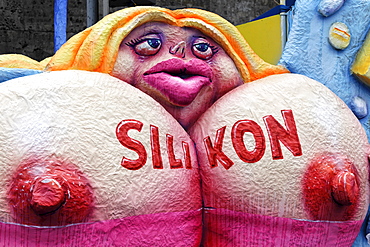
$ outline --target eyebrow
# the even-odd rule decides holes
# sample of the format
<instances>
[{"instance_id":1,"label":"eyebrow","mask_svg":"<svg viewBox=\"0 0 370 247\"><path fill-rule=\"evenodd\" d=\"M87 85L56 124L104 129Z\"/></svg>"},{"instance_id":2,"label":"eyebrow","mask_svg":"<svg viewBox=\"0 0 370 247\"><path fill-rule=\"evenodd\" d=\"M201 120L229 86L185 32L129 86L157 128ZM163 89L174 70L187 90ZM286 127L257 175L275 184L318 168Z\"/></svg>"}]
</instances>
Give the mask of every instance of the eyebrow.
<instances>
[{"instance_id":1,"label":"eyebrow","mask_svg":"<svg viewBox=\"0 0 370 247\"><path fill-rule=\"evenodd\" d=\"M154 34L158 35L163 33L157 29L151 29L147 31L142 35L138 37L141 37L139 38L147 36L148 35Z\"/></svg>"},{"instance_id":2,"label":"eyebrow","mask_svg":"<svg viewBox=\"0 0 370 247\"><path fill-rule=\"evenodd\" d=\"M202 38L207 40L207 38L203 36L193 36L193 38Z\"/></svg>"}]
</instances>

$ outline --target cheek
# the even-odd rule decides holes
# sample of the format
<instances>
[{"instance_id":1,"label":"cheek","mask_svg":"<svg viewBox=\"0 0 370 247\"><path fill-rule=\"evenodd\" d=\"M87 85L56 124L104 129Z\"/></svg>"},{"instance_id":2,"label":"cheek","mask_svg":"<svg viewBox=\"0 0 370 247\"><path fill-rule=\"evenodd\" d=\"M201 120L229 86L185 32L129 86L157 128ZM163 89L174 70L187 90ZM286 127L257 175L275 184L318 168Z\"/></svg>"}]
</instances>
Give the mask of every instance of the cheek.
<instances>
[{"instance_id":1,"label":"cheek","mask_svg":"<svg viewBox=\"0 0 370 247\"><path fill-rule=\"evenodd\" d=\"M218 55L217 57L212 63L213 75L214 73L213 79L215 87L215 94L216 100L222 96L226 93L239 86L243 84L243 81L234 63L230 57L223 53Z\"/></svg>"},{"instance_id":2,"label":"cheek","mask_svg":"<svg viewBox=\"0 0 370 247\"><path fill-rule=\"evenodd\" d=\"M138 62L135 58L131 51L128 47L121 47L118 53L118 55L112 72L111 75L124 81L130 84L133 84L135 79L135 66Z\"/></svg>"}]
</instances>

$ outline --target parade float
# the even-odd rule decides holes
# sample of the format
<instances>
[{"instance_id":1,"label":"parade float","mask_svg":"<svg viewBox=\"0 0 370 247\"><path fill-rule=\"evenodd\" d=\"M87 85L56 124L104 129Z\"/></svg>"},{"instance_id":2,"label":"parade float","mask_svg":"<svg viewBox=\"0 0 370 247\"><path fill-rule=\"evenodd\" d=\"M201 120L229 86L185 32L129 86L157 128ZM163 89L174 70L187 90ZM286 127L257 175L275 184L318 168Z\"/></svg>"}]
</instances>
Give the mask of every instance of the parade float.
<instances>
[{"instance_id":1,"label":"parade float","mask_svg":"<svg viewBox=\"0 0 370 247\"><path fill-rule=\"evenodd\" d=\"M362 18L361 26L354 21L362 15L347 17L348 30L340 24L330 28L337 18L357 8L370 9L370 3L349 1L335 1L297 1L293 26L279 65L272 65L263 61L248 44L237 28L216 14L197 9L170 10L156 7L137 7L124 9L107 16L93 26L72 37L50 58L40 63L19 55L0 55L1 72L0 97L0 135L1 151L0 244L6 246L310 246L351 246L358 235L365 238L360 229L367 224L365 218L369 203L369 153L366 98L369 90L361 81L368 81L368 41L364 40L370 19ZM310 18L322 23L322 28L302 28ZM334 60L324 60L329 53ZM319 33L314 40L310 32Z\"/></svg>"}]
</instances>

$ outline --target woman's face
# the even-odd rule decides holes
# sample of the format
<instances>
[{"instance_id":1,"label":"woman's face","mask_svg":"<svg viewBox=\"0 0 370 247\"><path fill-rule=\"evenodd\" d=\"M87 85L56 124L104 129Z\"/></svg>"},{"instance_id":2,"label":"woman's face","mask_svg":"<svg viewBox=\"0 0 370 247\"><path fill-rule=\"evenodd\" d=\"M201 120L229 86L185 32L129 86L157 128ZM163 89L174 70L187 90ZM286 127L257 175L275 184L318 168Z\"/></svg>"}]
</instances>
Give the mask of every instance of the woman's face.
<instances>
[{"instance_id":1,"label":"woman's face","mask_svg":"<svg viewBox=\"0 0 370 247\"><path fill-rule=\"evenodd\" d=\"M135 29L122 41L112 75L129 83L154 98L176 118L184 128L188 129L198 118L204 112L222 95L243 83L238 71L233 61L217 43L196 29L190 28L183 28L159 22L150 22Z\"/></svg>"}]
</instances>

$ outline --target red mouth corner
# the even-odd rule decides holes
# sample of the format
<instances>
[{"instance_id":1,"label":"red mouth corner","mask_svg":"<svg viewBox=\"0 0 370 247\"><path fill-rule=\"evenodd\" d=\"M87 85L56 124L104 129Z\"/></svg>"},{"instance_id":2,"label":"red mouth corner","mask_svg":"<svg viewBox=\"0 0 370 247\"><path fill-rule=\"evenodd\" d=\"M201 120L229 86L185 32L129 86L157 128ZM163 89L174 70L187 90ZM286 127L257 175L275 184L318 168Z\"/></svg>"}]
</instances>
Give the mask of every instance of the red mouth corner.
<instances>
[{"instance_id":1,"label":"red mouth corner","mask_svg":"<svg viewBox=\"0 0 370 247\"><path fill-rule=\"evenodd\" d=\"M143 77L144 81L157 90L172 104L179 106L186 106L192 103L202 88L212 83L212 71L209 65L202 61L194 59L187 62L174 58L159 63L144 73Z\"/></svg>"}]
</instances>

